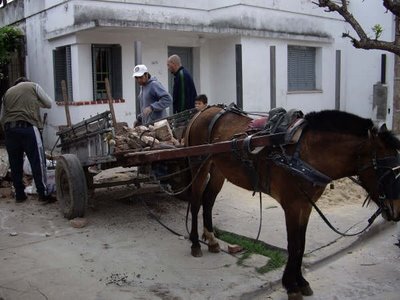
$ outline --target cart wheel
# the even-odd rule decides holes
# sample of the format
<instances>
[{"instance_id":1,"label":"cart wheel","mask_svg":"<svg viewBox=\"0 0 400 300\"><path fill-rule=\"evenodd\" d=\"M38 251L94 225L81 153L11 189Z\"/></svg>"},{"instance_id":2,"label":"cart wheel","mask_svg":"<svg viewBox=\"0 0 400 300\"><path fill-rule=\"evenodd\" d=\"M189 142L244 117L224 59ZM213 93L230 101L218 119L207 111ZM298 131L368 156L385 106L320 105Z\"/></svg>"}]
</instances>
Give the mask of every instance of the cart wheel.
<instances>
[{"instance_id":1,"label":"cart wheel","mask_svg":"<svg viewBox=\"0 0 400 300\"><path fill-rule=\"evenodd\" d=\"M63 154L57 161L56 170L55 174L57 198L60 205L60 208L63 213L65 218L71 219L84 216L87 204L87 187L85 174L80 162L76 155L72 154Z\"/></svg>"}]
</instances>

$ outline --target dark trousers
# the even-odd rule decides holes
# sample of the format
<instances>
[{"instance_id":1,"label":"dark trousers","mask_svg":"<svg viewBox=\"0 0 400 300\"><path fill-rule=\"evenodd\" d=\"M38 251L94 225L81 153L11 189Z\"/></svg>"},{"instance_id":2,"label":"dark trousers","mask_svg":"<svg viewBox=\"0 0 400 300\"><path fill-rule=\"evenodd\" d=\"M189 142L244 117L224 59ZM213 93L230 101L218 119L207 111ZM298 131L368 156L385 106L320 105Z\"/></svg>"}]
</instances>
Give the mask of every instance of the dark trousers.
<instances>
[{"instance_id":1,"label":"dark trousers","mask_svg":"<svg viewBox=\"0 0 400 300\"><path fill-rule=\"evenodd\" d=\"M46 163L44 150L41 135L37 127L33 126L28 127L23 127L5 128L5 143L9 158L12 178L17 200L25 197L23 178L23 162L24 154L25 152L30 163L34 180L39 197L47 196L47 182Z\"/></svg>"}]
</instances>

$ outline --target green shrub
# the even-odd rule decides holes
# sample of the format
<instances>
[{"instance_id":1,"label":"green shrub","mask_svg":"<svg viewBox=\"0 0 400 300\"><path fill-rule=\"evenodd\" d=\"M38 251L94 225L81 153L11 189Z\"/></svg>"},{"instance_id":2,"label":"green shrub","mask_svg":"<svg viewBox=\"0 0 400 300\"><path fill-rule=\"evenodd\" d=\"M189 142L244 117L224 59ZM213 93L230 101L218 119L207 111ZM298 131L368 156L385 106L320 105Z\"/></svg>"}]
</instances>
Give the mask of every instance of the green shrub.
<instances>
[{"instance_id":1,"label":"green shrub","mask_svg":"<svg viewBox=\"0 0 400 300\"><path fill-rule=\"evenodd\" d=\"M9 62L12 53L21 48L23 44L24 38L24 34L19 28L11 26L0 27L0 64L5 64Z\"/></svg>"}]
</instances>

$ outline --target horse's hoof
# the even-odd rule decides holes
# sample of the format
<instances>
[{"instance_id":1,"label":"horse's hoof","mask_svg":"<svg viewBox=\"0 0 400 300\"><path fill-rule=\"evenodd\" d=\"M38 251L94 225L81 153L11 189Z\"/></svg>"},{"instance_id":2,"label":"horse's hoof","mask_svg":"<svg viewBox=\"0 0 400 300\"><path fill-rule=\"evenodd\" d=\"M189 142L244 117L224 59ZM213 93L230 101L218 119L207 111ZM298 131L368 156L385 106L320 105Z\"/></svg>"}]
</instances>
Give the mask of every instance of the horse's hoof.
<instances>
[{"instance_id":1,"label":"horse's hoof","mask_svg":"<svg viewBox=\"0 0 400 300\"><path fill-rule=\"evenodd\" d=\"M309 296L313 295L313 291L310 286L311 285L307 285L307 286L300 287L301 294L304 296Z\"/></svg>"},{"instance_id":2,"label":"horse's hoof","mask_svg":"<svg viewBox=\"0 0 400 300\"><path fill-rule=\"evenodd\" d=\"M192 256L195 257L202 257L203 253L202 255L202 252L200 248L192 248L191 251Z\"/></svg>"},{"instance_id":3,"label":"horse's hoof","mask_svg":"<svg viewBox=\"0 0 400 300\"><path fill-rule=\"evenodd\" d=\"M297 293L288 293L288 300L303 300L303 297L301 293L299 292Z\"/></svg>"},{"instance_id":4,"label":"horse's hoof","mask_svg":"<svg viewBox=\"0 0 400 300\"><path fill-rule=\"evenodd\" d=\"M212 253L219 253L220 251L220 247L218 243L217 243L213 245L208 245L208 251Z\"/></svg>"}]
</instances>

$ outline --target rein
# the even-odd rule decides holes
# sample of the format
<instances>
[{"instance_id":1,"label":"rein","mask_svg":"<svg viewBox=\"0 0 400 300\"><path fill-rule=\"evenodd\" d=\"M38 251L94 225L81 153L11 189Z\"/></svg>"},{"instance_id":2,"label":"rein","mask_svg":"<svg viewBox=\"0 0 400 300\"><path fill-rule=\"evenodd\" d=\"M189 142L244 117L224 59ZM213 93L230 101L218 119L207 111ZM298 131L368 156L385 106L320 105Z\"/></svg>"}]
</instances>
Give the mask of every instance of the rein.
<instances>
[{"instance_id":1,"label":"rein","mask_svg":"<svg viewBox=\"0 0 400 300\"><path fill-rule=\"evenodd\" d=\"M397 165L399 161L398 155L390 156L382 158L377 158L375 150L371 159L371 164L368 164L359 168L357 172L359 177L360 173L368 169L373 168L377 174L378 179L376 183L377 187L378 197L377 203L378 207L377 211L368 219L368 223L366 227L357 233L353 233L349 234L338 231L329 221L322 212L312 200L308 194L302 189L300 185L298 187L300 191L304 194L306 198L312 206L318 213L327 225L335 232L340 235L345 236L353 236L361 234L369 228L375 220L381 213L387 209L384 206L383 202L387 197L386 193L381 194L379 188L383 180L386 176L399 169L400 167ZM362 186L361 182L360 180L350 176L348 178L358 185ZM367 196L363 203L363 207L367 202L367 206L368 205L370 197L369 191ZM384 170L384 174L379 174L379 171L383 169ZM395 180L399 179L400 175L399 174L395 176ZM392 167L393 163L397 166Z\"/></svg>"},{"instance_id":2,"label":"rein","mask_svg":"<svg viewBox=\"0 0 400 300\"><path fill-rule=\"evenodd\" d=\"M328 226L330 228L336 233L343 236L355 236L360 234L366 231L373 223L377 217L381 214L382 210L380 206L377 210L368 220L368 225L363 229L358 232L354 233L344 233L337 230L329 221L318 207L311 199L309 195L303 190L299 184L298 186L299 190L304 194L309 202L318 213L323 220Z\"/></svg>"}]
</instances>

